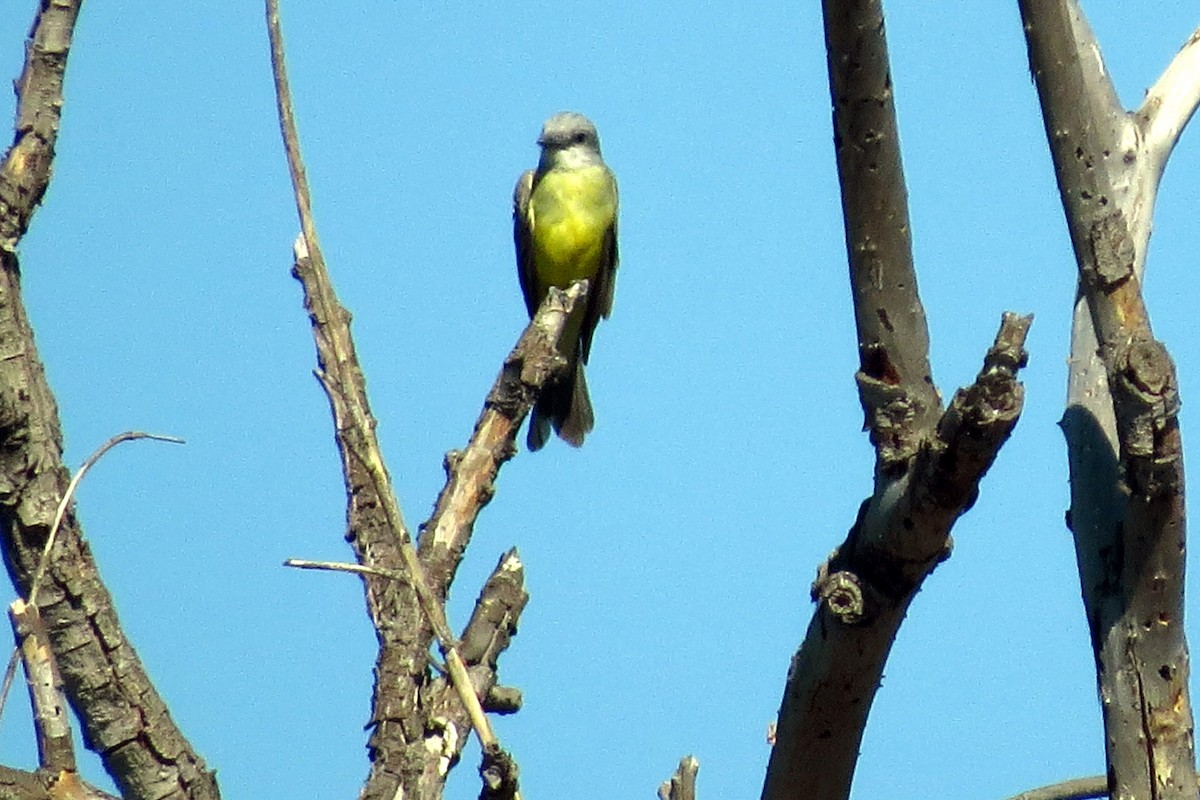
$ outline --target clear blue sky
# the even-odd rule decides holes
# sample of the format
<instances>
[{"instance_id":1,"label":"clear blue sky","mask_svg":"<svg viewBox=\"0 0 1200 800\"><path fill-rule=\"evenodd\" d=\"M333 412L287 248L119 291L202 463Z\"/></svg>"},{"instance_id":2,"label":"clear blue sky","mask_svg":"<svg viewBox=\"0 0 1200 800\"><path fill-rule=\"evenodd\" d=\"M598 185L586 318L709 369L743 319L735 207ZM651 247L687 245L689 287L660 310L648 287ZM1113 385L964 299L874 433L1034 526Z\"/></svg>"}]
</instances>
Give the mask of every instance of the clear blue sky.
<instances>
[{"instance_id":1,"label":"clear blue sky","mask_svg":"<svg viewBox=\"0 0 1200 800\"><path fill-rule=\"evenodd\" d=\"M326 255L355 331L385 452L409 521L425 519L441 481L442 453L465 443L491 381L526 320L513 265L509 197L518 172L533 165L540 121L565 108L592 116L622 189L621 262L613 317L598 328L589 373L598 427L580 452L556 442L505 467L452 597L451 617L465 622L480 582L505 548L519 546L532 598L500 676L525 690L525 710L498 722L498 734L521 762L526 797L650 797L683 753L699 757L702 798L757 798L786 669L811 613L807 590L817 565L842 539L870 485L871 457L851 376L857 364L832 148L819 3L502 4L284 1L282 11L301 135ZM186 437L186 448L136 442L108 456L81 487L80 516L128 630L180 723L234 798L352 798L366 773L364 743L374 645L357 580L281 568L284 557L345 559L343 497L326 402L311 374L315 357L289 255L297 224L275 119L263 14L257 2L84 5L68 73L66 107L54 182L21 251L27 302L61 411L71 465L112 434L133 427ZM1013 1L888 6L888 21L921 288L930 319L935 379L946 397L974 376L1004 309L1034 313L1026 414L955 535L956 552L928 581L898 640L864 740L854 797L996 799L1035 785L1103 769L1103 745L1069 532L1064 444L1055 424L1062 411L1074 269ZM1147 288L1154 325L1181 369L1185 436L1192 441L1200 355L1194 310L1200 141L1191 130L1174 155L1160 196ZM1088 5L1123 99L1134 104L1199 20L1190 4L1147 2L1128 12ZM32 767L36 761L21 694L2 720L0 762ZM0 18L1 73L17 76L33 1ZM477 797L473 743L446 796Z\"/></svg>"}]
</instances>

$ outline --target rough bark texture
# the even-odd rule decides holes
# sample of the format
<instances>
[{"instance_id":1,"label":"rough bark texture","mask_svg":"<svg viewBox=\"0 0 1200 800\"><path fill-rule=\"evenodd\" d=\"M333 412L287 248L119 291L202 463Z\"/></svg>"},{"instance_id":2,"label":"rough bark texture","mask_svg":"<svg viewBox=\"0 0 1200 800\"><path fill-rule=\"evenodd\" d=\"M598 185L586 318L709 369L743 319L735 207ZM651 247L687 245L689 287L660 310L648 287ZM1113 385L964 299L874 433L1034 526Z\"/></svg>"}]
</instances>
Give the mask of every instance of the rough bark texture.
<instances>
[{"instance_id":1,"label":"rough bark texture","mask_svg":"<svg viewBox=\"0 0 1200 800\"><path fill-rule=\"evenodd\" d=\"M1192 69L1168 69L1136 114L1127 114L1119 104L1092 31L1075 0L1021 0L1021 12L1053 160L1080 275L1080 296L1074 325L1068 407L1062 423L1069 447L1072 499L1069 520L1075 539L1081 585L1095 656L1105 726L1109 792L1113 798L1195 798L1193 722L1187 686L1190 668L1183 624L1185 522L1183 461L1177 414L1179 405L1174 365L1164 347L1154 339L1140 290L1153 205L1163 167L1180 130L1194 111L1200 83L1195 76L1195 34L1177 61L1188 60Z\"/></svg>"},{"instance_id":2,"label":"rough bark texture","mask_svg":"<svg viewBox=\"0 0 1200 800\"><path fill-rule=\"evenodd\" d=\"M69 479L61 458L61 433L55 401L44 375L20 293L20 272L15 249L48 185L62 106L62 81L79 2L43 0L31 31L25 68L17 83L18 99L14 142L0 168L0 514L5 562L19 592L24 595ZM64 521L40 595L39 605L72 707L82 721L85 744L98 753L123 794L129 798L218 798L214 777L175 726L130 643L125 638L73 512Z\"/></svg>"},{"instance_id":3,"label":"rough bark texture","mask_svg":"<svg viewBox=\"0 0 1200 800\"><path fill-rule=\"evenodd\" d=\"M543 385L559 377L569 366L558 356L555 343L572 308L586 301L587 281L581 281L562 293L552 292L507 358L488 396L467 448L448 453L445 460L447 481L435 504L432 516L421 528L420 553L428 571L430 588L444 599L469 542L477 516L494 494L493 482L501 466L516 453L514 437Z\"/></svg>"}]
</instances>

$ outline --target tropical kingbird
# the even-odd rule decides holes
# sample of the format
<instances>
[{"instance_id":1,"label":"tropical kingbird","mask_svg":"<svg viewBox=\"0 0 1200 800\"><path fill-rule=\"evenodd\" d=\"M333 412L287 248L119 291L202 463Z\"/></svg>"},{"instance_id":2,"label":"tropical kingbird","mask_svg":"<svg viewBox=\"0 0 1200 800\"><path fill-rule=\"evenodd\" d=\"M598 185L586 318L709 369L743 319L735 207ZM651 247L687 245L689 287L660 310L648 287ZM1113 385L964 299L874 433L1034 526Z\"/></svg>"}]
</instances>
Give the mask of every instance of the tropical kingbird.
<instances>
[{"instance_id":1,"label":"tropical kingbird","mask_svg":"<svg viewBox=\"0 0 1200 800\"><path fill-rule=\"evenodd\" d=\"M572 313L558 346L570 365L567 379L544 389L533 410L526 443L532 452L539 449L547 442L551 426L569 445L580 447L595 420L584 375L596 324L611 313L618 257L617 246L618 191L614 176L602 159L597 131L592 122L579 113L567 112L554 115L544 123L538 142L542 150L537 169L522 173L514 191L514 234L520 283L529 315L533 316L552 285L563 290L576 280L587 279L590 285L585 305Z\"/></svg>"}]
</instances>

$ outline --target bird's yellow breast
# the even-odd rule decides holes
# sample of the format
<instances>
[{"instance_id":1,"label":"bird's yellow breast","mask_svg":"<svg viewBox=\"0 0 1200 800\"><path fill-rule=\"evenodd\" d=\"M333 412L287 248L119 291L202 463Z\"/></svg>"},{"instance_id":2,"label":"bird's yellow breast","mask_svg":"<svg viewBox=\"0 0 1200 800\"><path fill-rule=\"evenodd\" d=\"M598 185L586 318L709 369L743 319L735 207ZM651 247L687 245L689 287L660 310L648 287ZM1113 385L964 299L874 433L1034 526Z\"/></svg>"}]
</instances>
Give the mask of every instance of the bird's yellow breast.
<instances>
[{"instance_id":1,"label":"bird's yellow breast","mask_svg":"<svg viewBox=\"0 0 1200 800\"><path fill-rule=\"evenodd\" d=\"M541 295L551 285L562 288L579 279L594 277L602 265L606 235L615 222L617 203L615 184L610 173L605 167L597 165L573 169L553 169L545 173L538 182L530 198L530 219L532 238L532 257Z\"/></svg>"}]
</instances>

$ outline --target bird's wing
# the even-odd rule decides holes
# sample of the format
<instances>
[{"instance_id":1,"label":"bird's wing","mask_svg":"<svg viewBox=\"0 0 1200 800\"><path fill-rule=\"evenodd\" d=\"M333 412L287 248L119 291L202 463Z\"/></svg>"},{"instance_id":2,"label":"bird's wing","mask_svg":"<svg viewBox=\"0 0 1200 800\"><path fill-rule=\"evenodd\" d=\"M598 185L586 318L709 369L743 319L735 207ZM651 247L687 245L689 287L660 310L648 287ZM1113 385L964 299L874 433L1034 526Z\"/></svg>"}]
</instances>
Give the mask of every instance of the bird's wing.
<instances>
[{"instance_id":1,"label":"bird's wing","mask_svg":"<svg viewBox=\"0 0 1200 800\"><path fill-rule=\"evenodd\" d=\"M610 171L608 176L612 181L614 197L614 215L612 224L605 233L600 266L589 292L589 300L581 329L581 354L583 362L587 363L594 331L600 318L608 318L611 313L614 295L616 274L619 260L617 238L618 214L617 185Z\"/></svg>"},{"instance_id":2,"label":"bird's wing","mask_svg":"<svg viewBox=\"0 0 1200 800\"><path fill-rule=\"evenodd\" d=\"M513 200L513 221L518 275L526 306L531 318L536 312L539 304L537 284L532 255L532 220L530 216L529 203L534 181L534 170L528 170L519 177L514 189Z\"/></svg>"}]
</instances>

